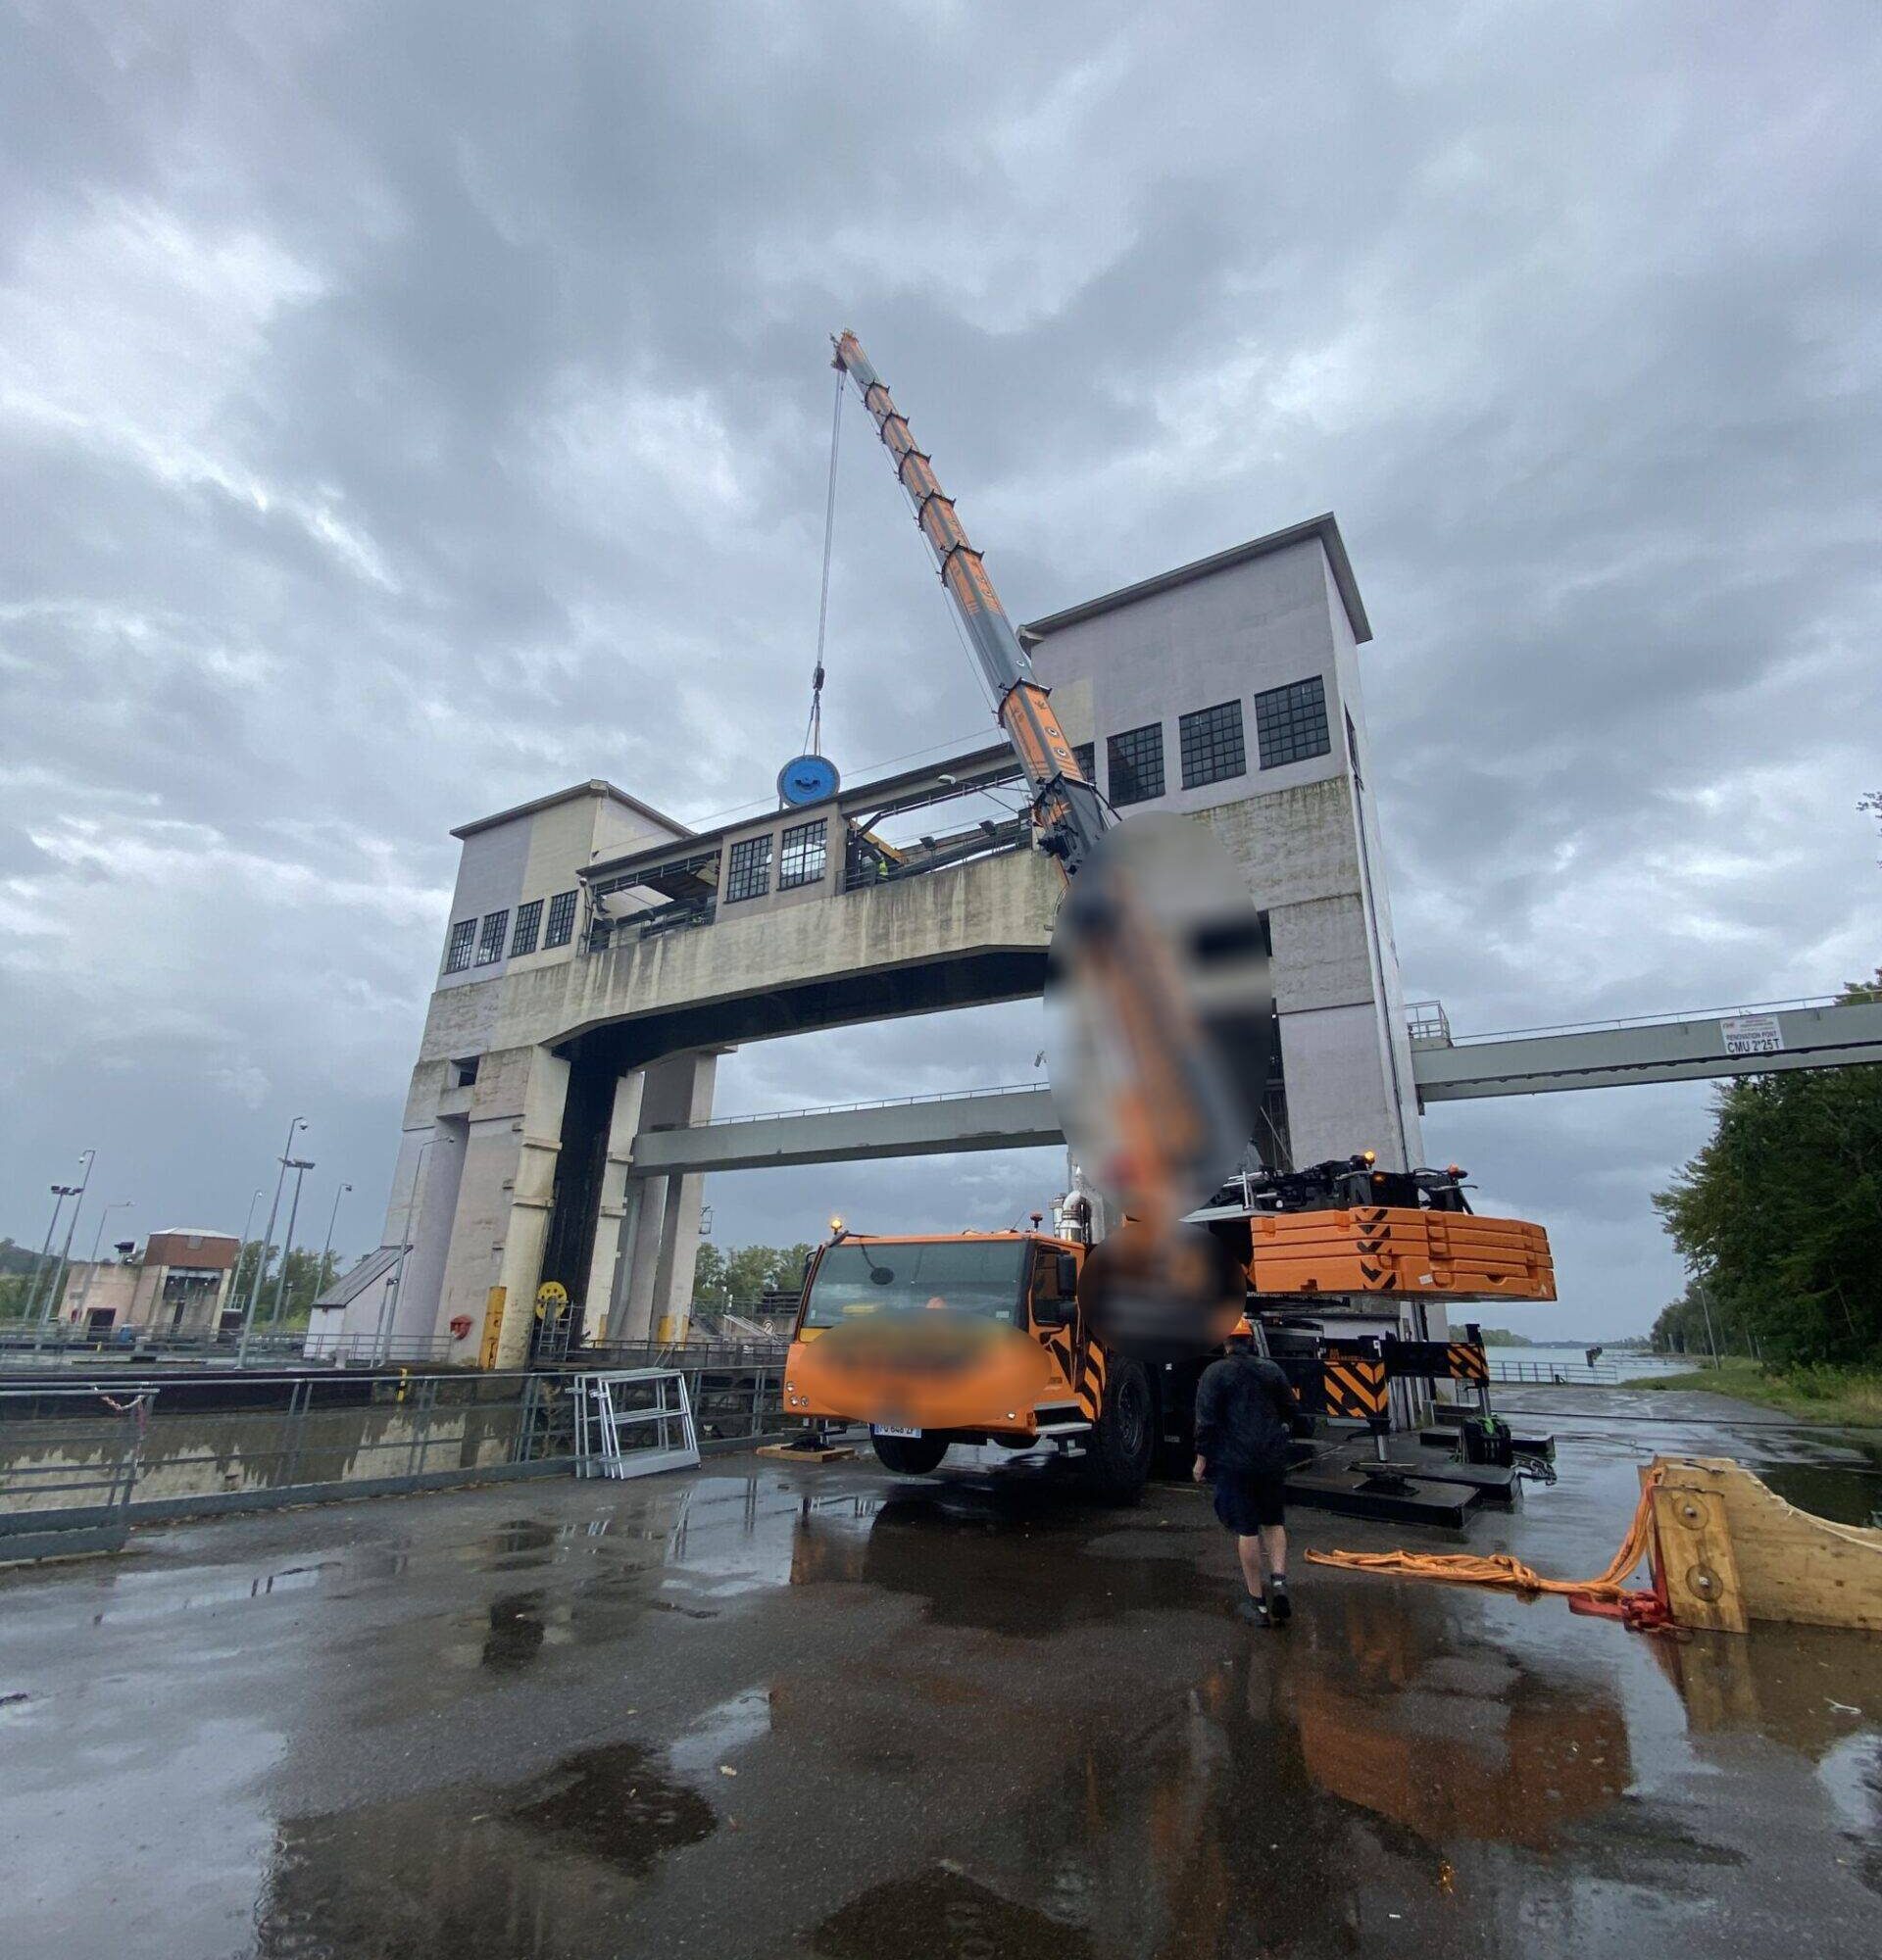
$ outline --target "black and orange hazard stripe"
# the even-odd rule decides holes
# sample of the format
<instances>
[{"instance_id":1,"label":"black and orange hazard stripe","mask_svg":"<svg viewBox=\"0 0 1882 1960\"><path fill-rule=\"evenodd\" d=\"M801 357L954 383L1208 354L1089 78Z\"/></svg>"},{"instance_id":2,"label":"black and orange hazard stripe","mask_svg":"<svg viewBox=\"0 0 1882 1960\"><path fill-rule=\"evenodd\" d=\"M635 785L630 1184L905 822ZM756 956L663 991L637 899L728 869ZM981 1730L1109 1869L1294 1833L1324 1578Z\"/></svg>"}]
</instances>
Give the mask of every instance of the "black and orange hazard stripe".
<instances>
[{"instance_id":1,"label":"black and orange hazard stripe","mask_svg":"<svg viewBox=\"0 0 1882 1960\"><path fill-rule=\"evenodd\" d=\"M1488 1383L1489 1377L1487 1358L1482 1348L1476 1344L1452 1342L1446 1346L1450 1376L1458 1381L1482 1384Z\"/></svg>"},{"instance_id":2,"label":"black and orange hazard stripe","mask_svg":"<svg viewBox=\"0 0 1882 1960\"><path fill-rule=\"evenodd\" d=\"M1359 1356L1327 1355L1321 1362L1322 1392L1327 1416L1370 1421L1384 1417L1388 1404L1387 1373L1383 1360Z\"/></svg>"},{"instance_id":3,"label":"black and orange hazard stripe","mask_svg":"<svg viewBox=\"0 0 1882 1960\"><path fill-rule=\"evenodd\" d=\"M1106 1370L1103 1346L1094 1340L1075 1341L1071 1330L1062 1328L1051 1331L1045 1342L1086 1418L1095 1422L1101 1409Z\"/></svg>"}]
</instances>

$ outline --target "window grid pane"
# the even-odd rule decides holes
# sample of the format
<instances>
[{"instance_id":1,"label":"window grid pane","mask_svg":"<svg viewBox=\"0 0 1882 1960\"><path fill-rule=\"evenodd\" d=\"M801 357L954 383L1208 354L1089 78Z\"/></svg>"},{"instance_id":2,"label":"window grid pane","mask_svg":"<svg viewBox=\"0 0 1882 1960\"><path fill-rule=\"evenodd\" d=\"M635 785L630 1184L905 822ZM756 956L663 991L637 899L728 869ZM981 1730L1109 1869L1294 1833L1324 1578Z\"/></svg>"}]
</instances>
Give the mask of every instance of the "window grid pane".
<instances>
[{"instance_id":1,"label":"window grid pane","mask_svg":"<svg viewBox=\"0 0 1882 1960\"><path fill-rule=\"evenodd\" d=\"M765 895L768 891L772 837L768 834L743 840L730 847L729 871L725 896L727 904Z\"/></svg>"},{"instance_id":2,"label":"window grid pane","mask_svg":"<svg viewBox=\"0 0 1882 1960\"><path fill-rule=\"evenodd\" d=\"M530 901L518 909L511 947L511 957L531 954L536 950L543 907L543 901Z\"/></svg>"},{"instance_id":3,"label":"window grid pane","mask_svg":"<svg viewBox=\"0 0 1882 1960\"><path fill-rule=\"evenodd\" d=\"M1187 789L1245 774L1246 764L1241 702L1232 701L1179 717L1179 741L1182 780Z\"/></svg>"},{"instance_id":4,"label":"window grid pane","mask_svg":"<svg viewBox=\"0 0 1882 1960\"><path fill-rule=\"evenodd\" d=\"M1314 677L1255 695L1260 765L1265 769L1328 754L1330 745L1322 678Z\"/></svg>"},{"instance_id":5,"label":"window grid pane","mask_svg":"<svg viewBox=\"0 0 1882 1960\"><path fill-rule=\"evenodd\" d=\"M466 970L470 966L476 924L476 919L454 922L450 932L445 971L450 974Z\"/></svg>"},{"instance_id":6,"label":"window grid pane","mask_svg":"<svg viewBox=\"0 0 1882 1960\"><path fill-rule=\"evenodd\" d=\"M544 946L546 950L569 944L572 936L577 895L572 891L553 896L549 904Z\"/></svg>"},{"instance_id":7,"label":"window grid pane","mask_svg":"<svg viewBox=\"0 0 1882 1960\"><path fill-rule=\"evenodd\" d=\"M501 958L511 912L507 908L484 916L476 956L476 964L492 963Z\"/></svg>"},{"instance_id":8,"label":"window grid pane","mask_svg":"<svg viewBox=\"0 0 1882 1960\"><path fill-rule=\"evenodd\" d=\"M1095 743L1075 744L1072 752L1080 773L1087 782L1096 786L1095 763Z\"/></svg>"},{"instance_id":9,"label":"window grid pane","mask_svg":"<svg viewBox=\"0 0 1882 1960\"><path fill-rule=\"evenodd\" d=\"M1161 797L1165 791L1162 724L1156 723L1108 737L1109 801L1119 807Z\"/></svg>"},{"instance_id":10,"label":"window grid pane","mask_svg":"<svg viewBox=\"0 0 1882 1960\"><path fill-rule=\"evenodd\" d=\"M778 888L782 890L818 882L823 878L826 858L826 819L817 819L801 825L785 828L781 834L778 867Z\"/></svg>"}]
</instances>

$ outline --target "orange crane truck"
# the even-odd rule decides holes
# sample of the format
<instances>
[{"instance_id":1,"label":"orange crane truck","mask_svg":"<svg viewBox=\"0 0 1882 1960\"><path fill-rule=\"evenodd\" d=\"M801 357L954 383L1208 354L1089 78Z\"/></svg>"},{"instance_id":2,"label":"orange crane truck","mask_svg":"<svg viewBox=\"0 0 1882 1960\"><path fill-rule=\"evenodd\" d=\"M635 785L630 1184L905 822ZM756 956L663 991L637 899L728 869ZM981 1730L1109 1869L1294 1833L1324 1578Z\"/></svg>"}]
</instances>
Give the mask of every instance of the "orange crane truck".
<instances>
[{"instance_id":1,"label":"orange crane truck","mask_svg":"<svg viewBox=\"0 0 1882 1960\"><path fill-rule=\"evenodd\" d=\"M1199 1212L1179 1193L1221 1143L1225 1103L1212 1052L1178 993L1162 984L1158 946L1110 920L1100 902L1098 987L1123 1056L1114 1110L1128 1188L1116 1193L1155 1273L1182 1270L1184 1237L1201 1225L1233 1255L1215 1261L1229 1293L1244 1292L1249 1325L1295 1377L1307 1408L1367 1425L1382 1457L1393 1378L1459 1378L1476 1385L1485 1425L1491 1425L1481 1344L1309 1334L1298 1325L1338 1301L1386 1296L1422 1301L1555 1297L1546 1237L1534 1224L1475 1217L1463 1201L1460 1173L1379 1169L1369 1152L1301 1172L1246 1172ZM1095 1487L1118 1498L1141 1492L1163 1445L1186 1446L1192 1391L1208 1353L1168 1361L1116 1352L1093 1325L1096 1270L1085 1208L1061 1235L1019 1232L930 1237L855 1235L838 1226L811 1261L787 1362L784 1412L812 1423L868 1422L878 1458L892 1471L926 1472L959 1441L1077 1450ZM855 334L837 337L833 365L853 382L889 455L1026 782L1037 842L1070 885L1100 851L1114 815L1083 772L956 509ZM1273 1040L1269 1011L1243 1038L1262 1049ZM1247 1151L1246 1127L1227 1139L1233 1152Z\"/></svg>"},{"instance_id":2,"label":"orange crane truck","mask_svg":"<svg viewBox=\"0 0 1882 1960\"><path fill-rule=\"evenodd\" d=\"M883 1467L910 1475L934 1471L954 1444L987 1444L1021 1452L1045 1444L1078 1459L1091 1488L1110 1500L1134 1499L1164 1457L1179 1464L1189 1456L1194 1387L1210 1355L1154 1363L1112 1352L1087 1323L1077 1298L1087 1248L1074 1202L1063 1233L1031 1232L882 1237L836 1229L811 1259L785 1368L784 1414L815 1426L866 1424ZM1297 1173L1254 1173L1194 1217L1230 1249L1246 1274L1246 1326L1290 1376L1309 1416L1362 1425L1382 1446L1393 1381L1457 1380L1476 1390L1479 1415L1488 1416L1488 1370L1474 1326L1460 1339L1421 1341L1325 1332L1325 1323L1359 1302L1554 1298L1553 1265L1541 1227L1469 1212L1457 1171L1382 1172L1364 1155Z\"/></svg>"}]
</instances>

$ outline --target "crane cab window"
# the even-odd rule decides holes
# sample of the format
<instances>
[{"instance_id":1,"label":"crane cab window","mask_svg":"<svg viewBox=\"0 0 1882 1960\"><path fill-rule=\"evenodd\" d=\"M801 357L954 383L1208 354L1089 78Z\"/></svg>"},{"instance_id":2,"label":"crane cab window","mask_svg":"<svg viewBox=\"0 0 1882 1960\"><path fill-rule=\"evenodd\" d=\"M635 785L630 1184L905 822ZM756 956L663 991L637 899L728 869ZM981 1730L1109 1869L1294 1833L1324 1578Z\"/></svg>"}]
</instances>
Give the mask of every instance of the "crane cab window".
<instances>
[{"instance_id":1,"label":"crane cab window","mask_svg":"<svg viewBox=\"0 0 1882 1960\"><path fill-rule=\"evenodd\" d=\"M846 1242L826 1250L817 1266L803 1319L805 1327L827 1328L868 1318L942 1309L1020 1325L1028 1247L1018 1239L980 1241Z\"/></svg>"}]
</instances>

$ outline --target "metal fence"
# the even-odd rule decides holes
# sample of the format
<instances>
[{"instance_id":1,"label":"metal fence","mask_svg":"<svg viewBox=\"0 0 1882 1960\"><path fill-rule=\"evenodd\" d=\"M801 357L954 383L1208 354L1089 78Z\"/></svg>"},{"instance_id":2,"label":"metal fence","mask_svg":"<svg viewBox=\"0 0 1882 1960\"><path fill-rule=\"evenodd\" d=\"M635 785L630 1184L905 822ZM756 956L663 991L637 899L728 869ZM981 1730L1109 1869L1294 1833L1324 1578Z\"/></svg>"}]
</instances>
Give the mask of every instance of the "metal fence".
<instances>
[{"instance_id":1,"label":"metal fence","mask_svg":"<svg viewBox=\"0 0 1882 1960\"><path fill-rule=\"evenodd\" d=\"M94 1334L69 1325L37 1330L0 1324L0 1366L80 1363L93 1364L104 1359L133 1365L151 1360L199 1361L207 1365L275 1366L284 1362L353 1366L385 1364L443 1365L465 1350L450 1335L382 1341L369 1335L320 1338L310 1355L307 1329L252 1334L244 1345L237 1332L221 1335L181 1335L127 1328Z\"/></svg>"},{"instance_id":2,"label":"metal fence","mask_svg":"<svg viewBox=\"0 0 1882 1960\"><path fill-rule=\"evenodd\" d=\"M304 1372L271 1381L223 1372L179 1372L0 1385L0 1560L115 1548L134 1521L419 1491L573 1470L575 1451L571 1373L542 1369L523 1372ZM782 1357L726 1352L607 1364L665 1368L684 1377L702 1447L734 1446L781 1434Z\"/></svg>"},{"instance_id":3,"label":"metal fence","mask_svg":"<svg viewBox=\"0 0 1882 1960\"><path fill-rule=\"evenodd\" d=\"M1553 1360L1521 1361L1490 1359L1490 1380L1495 1383L1558 1386L1612 1386L1620 1380L1619 1367L1612 1362L1577 1363Z\"/></svg>"}]
</instances>

